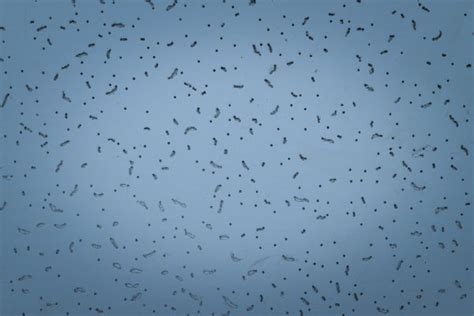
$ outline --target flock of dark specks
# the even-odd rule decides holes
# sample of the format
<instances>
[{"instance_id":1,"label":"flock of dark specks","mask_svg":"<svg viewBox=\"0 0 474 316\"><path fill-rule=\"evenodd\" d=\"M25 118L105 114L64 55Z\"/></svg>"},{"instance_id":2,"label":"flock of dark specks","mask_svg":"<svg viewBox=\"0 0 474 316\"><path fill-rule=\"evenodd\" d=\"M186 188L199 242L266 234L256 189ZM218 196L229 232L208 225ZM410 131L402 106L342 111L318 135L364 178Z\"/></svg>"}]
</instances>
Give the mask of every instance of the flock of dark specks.
<instances>
[{"instance_id":1,"label":"flock of dark specks","mask_svg":"<svg viewBox=\"0 0 474 316\"><path fill-rule=\"evenodd\" d=\"M254 1L111 0L29 1L0 0L0 174L0 266L0 315L473 315L472 249L473 239L471 207L473 136L471 118L473 95L472 57L473 1Z\"/></svg>"}]
</instances>

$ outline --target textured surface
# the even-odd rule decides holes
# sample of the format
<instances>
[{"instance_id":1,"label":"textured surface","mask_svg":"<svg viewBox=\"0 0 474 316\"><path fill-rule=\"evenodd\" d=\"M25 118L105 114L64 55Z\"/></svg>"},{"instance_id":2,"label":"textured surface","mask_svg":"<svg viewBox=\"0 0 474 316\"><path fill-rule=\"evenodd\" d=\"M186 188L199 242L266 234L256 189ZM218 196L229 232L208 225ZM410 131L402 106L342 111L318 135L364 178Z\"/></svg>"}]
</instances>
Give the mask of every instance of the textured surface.
<instances>
[{"instance_id":1,"label":"textured surface","mask_svg":"<svg viewBox=\"0 0 474 316\"><path fill-rule=\"evenodd\" d=\"M0 0L0 120L1 315L223 315L394 315L472 315L472 113L473 1L465 1L227 1L10 1Z\"/></svg>"}]
</instances>

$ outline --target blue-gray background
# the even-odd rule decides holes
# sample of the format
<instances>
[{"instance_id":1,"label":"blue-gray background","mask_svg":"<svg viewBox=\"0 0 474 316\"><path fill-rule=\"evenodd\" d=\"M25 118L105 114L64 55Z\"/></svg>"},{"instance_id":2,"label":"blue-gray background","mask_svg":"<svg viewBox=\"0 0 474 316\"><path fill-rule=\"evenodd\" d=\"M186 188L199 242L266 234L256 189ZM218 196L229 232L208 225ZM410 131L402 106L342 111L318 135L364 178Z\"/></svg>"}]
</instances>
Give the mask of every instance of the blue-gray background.
<instances>
[{"instance_id":1,"label":"blue-gray background","mask_svg":"<svg viewBox=\"0 0 474 316\"><path fill-rule=\"evenodd\" d=\"M472 293L472 113L473 1L255 1L181 1L85 1L28 1L0 0L0 103L0 143L1 315L223 315L473 315Z\"/></svg>"}]
</instances>

